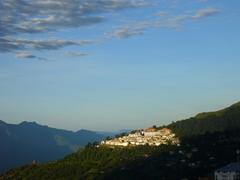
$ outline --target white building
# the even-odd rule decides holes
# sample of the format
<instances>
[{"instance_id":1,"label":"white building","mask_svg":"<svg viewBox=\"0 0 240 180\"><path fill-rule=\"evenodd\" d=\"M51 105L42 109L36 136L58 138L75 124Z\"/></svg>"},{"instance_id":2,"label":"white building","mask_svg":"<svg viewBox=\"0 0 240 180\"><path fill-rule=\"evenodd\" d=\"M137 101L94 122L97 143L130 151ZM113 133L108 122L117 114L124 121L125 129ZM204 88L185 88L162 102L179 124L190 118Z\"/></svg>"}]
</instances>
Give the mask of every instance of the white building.
<instances>
[{"instance_id":1,"label":"white building","mask_svg":"<svg viewBox=\"0 0 240 180\"><path fill-rule=\"evenodd\" d=\"M215 171L215 180L240 180L240 163L232 163L219 169Z\"/></svg>"}]
</instances>

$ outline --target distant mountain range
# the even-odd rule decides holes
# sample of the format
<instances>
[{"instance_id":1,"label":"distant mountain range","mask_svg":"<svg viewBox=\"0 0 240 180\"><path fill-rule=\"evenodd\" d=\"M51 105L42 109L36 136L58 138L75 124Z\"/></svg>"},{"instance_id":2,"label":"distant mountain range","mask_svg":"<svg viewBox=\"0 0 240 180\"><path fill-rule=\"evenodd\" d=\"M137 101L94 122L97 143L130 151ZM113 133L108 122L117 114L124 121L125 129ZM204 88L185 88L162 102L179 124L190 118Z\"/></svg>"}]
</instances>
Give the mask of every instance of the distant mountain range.
<instances>
[{"instance_id":1,"label":"distant mountain range","mask_svg":"<svg viewBox=\"0 0 240 180\"><path fill-rule=\"evenodd\" d=\"M89 142L100 141L109 136L113 136L120 132L96 132L82 129L76 132L64 130L59 129L51 128L47 126L40 125L35 122L23 122L19 124L8 124L0 120L0 173L10 168L23 165L28 164L35 160L42 163L47 161L60 159L84 146Z\"/></svg>"}]
</instances>

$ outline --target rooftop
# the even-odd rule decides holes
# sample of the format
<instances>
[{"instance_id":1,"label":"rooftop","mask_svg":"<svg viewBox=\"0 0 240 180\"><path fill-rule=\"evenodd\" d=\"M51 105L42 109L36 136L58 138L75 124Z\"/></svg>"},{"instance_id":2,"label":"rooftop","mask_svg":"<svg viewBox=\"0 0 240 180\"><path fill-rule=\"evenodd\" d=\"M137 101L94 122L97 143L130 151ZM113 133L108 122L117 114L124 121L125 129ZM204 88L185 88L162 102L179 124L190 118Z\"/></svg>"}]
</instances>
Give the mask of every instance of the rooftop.
<instances>
[{"instance_id":1,"label":"rooftop","mask_svg":"<svg viewBox=\"0 0 240 180\"><path fill-rule=\"evenodd\" d=\"M231 163L215 171L218 172L239 172L240 174L240 163L238 162L236 163Z\"/></svg>"},{"instance_id":2,"label":"rooftop","mask_svg":"<svg viewBox=\"0 0 240 180\"><path fill-rule=\"evenodd\" d=\"M148 128L144 130L146 131L144 132L154 132L158 131L157 128Z\"/></svg>"}]
</instances>

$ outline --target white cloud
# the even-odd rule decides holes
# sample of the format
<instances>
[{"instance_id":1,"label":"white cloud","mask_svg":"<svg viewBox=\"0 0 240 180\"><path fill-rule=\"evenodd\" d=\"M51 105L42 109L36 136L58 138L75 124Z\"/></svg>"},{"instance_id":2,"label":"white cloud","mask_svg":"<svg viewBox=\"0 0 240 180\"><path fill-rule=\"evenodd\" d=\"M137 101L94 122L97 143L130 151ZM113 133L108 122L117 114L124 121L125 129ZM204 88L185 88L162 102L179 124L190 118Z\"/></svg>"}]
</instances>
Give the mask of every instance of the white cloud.
<instances>
[{"instance_id":1,"label":"white cloud","mask_svg":"<svg viewBox=\"0 0 240 180\"><path fill-rule=\"evenodd\" d=\"M200 19L207 17L216 15L222 11L220 9L212 8L204 8L199 10L193 14L183 14L172 16L165 12L164 13L156 14L154 16L159 18L152 20L146 20L138 22L136 22L120 27L116 28L113 32L109 33L111 37L114 37L119 39L123 39L138 35L143 35L146 30L154 28L158 29L161 28L177 28L189 21Z\"/></svg>"},{"instance_id":2,"label":"white cloud","mask_svg":"<svg viewBox=\"0 0 240 180\"><path fill-rule=\"evenodd\" d=\"M113 11L129 8L137 8L146 5L143 0L90 0L46 0L45 1L39 0L30 1L24 0L5 0L0 2L0 35L7 35L23 33L38 33L43 32L54 31L59 28L66 28L86 26L93 24L99 23L105 20L106 18L103 14Z\"/></svg>"},{"instance_id":3,"label":"white cloud","mask_svg":"<svg viewBox=\"0 0 240 180\"><path fill-rule=\"evenodd\" d=\"M28 58L33 59L31 58L35 58L37 57L29 52L22 51L24 52L20 52L16 53L16 57L19 58Z\"/></svg>"},{"instance_id":4,"label":"white cloud","mask_svg":"<svg viewBox=\"0 0 240 180\"><path fill-rule=\"evenodd\" d=\"M206 17L210 16L215 15L221 12L220 9L214 8L208 7L210 8L201 9L197 12L195 16L192 17L195 18L197 19Z\"/></svg>"},{"instance_id":5,"label":"white cloud","mask_svg":"<svg viewBox=\"0 0 240 180\"><path fill-rule=\"evenodd\" d=\"M93 43L93 41L87 40L78 40L80 41L74 40L64 40L60 39L44 40L36 40L20 39L16 39L8 37L2 37L4 38L0 38L0 52L11 52L17 50L55 50L68 46L75 45L82 46L87 45Z\"/></svg>"},{"instance_id":6,"label":"white cloud","mask_svg":"<svg viewBox=\"0 0 240 180\"><path fill-rule=\"evenodd\" d=\"M84 26L89 26L93 24L97 24L106 20L108 16L106 15L111 12L131 8L137 8L146 6L145 0L66 0L36 0L32 1L26 0L5 0L0 2L0 52L10 52L19 49L27 49L25 50L35 49L39 50L56 49L71 45L84 45L89 43L64 40L32 40L28 39L24 40L20 40L15 37L23 34L30 35L38 33L44 33L53 32L68 28L76 28Z\"/></svg>"},{"instance_id":7,"label":"white cloud","mask_svg":"<svg viewBox=\"0 0 240 180\"><path fill-rule=\"evenodd\" d=\"M55 39L33 39L35 34L43 34L45 35L50 32L54 33L57 31L73 28L81 28L84 26L96 25L108 19L112 18L112 14L121 10L130 9L137 9L148 6L150 1L159 2L154 5L165 7L158 11L161 13L153 13L156 15L150 15L147 13L143 16L141 21L139 16L131 23L123 25L122 20L118 25L118 27L113 32L106 34L111 37L122 39L138 35L142 35L147 29L168 28L176 28L187 22L215 15L221 12L219 9L209 7L207 8L201 9L194 14L184 13L184 12L177 15L171 12L171 4L176 4L175 0L171 1L143 0L66 0L13 0L5 0L0 2L0 53L7 52L41 50L57 50L69 46L82 46L91 44L97 42L97 40L92 41L88 40L70 40L56 37ZM78 56L85 56L85 54L77 53L71 53L67 55ZM32 56L26 54L26 58L31 58ZM17 56L25 56L21 54Z\"/></svg>"},{"instance_id":8,"label":"white cloud","mask_svg":"<svg viewBox=\"0 0 240 180\"><path fill-rule=\"evenodd\" d=\"M72 57L82 57L90 55L88 53L80 52L72 52L68 51L70 52L66 52L66 55Z\"/></svg>"},{"instance_id":9,"label":"white cloud","mask_svg":"<svg viewBox=\"0 0 240 180\"><path fill-rule=\"evenodd\" d=\"M26 59L33 59L44 60L48 60L46 58L40 57L37 56L32 54L32 53L25 51L20 51L22 52L17 52L16 54L16 58L20 58L23 59L21 58Z\"/></svg>"}]
</instances>

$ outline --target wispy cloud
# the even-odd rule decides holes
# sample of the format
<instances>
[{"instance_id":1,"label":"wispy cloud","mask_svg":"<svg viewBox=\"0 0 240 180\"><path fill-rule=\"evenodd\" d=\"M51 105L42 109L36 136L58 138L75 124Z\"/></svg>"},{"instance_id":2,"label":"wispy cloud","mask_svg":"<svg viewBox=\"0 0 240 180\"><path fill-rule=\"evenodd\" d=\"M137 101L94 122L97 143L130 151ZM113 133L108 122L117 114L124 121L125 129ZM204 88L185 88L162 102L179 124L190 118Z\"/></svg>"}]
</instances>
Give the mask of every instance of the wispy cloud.
<instances>
[{"instance_id":1,"label":"wispy cloud","mask_svg":"<svg viewBox=\"0 0 240 180\"><path fill-rule=\"evenodd\" d=\"M73 57L84 57L90 55L88 53L80 52L69 52L71 51L64 53L68 56Z\"/></svg>"},{"instance_id":2,"label":"wispy cloud","mask_svg":"<svg viewBox=\"0 0 240 180\"><path fill-rule=\"evenodd\" d=\"M57 39L55 40L45 40L19 39L15 37L23 34L27 35L31 35L39 33L44 33L53 32L68 28L75 28L97 24L106 20L107 18L106 14L115 11L132 8L137 8L145 6L147 3L143 0L90 0L48 0L44 1L40 0L29 1L27 0L5 0L0 2L0 52L10 52L21 49L25 50L29 50L33 49L38 50L55 50L66 46L73 45L80 46L88 44L90 43L82 41L62 40Z\"/></svg>"},{"instance_id":3,"label":"wispy cloud","mask_svg":"<svg viewBox=\"0 0 240 180\"><path fill-rule=\"evenodd\" d=\"M5 0L0 2L0 35L8 35L22 33L39 33L51 31L55 31L56 29L77 27L86 26L102 22L107 18L103 15L109 12L129 8L137 8L146 5L143 0L90 0L67 0L69 1L61 0L49 0L45 1L39 0L32 1L22 0Z\"/></svg>"},{"instance_id":4,"label":"wispy cloud","mask_svg":"<svg viewBox=\"0 0 240 180\"><path fill-rule=\"evenodd\" d=\"M16 53L16 57L19 58L24 58L33 59L38 57L34 55L29 52L28 52L22 51L24 52L20 52Z\"/></svg>"},{"instance_id":5,"label":"wispy cloud","mask_svg":"<svg viewBox=\"0 0 240 180\"><path fill-rule=\"evenodd\" d=\"M78 41L57 39L49 40L34 40L20 39L16 39L8 37L2 37L4 38L0 38L0 52L11 52L17 50L55 50L68 46L75 45L82 46L87 45L93 43L93 41L87 40L80 40Z\"/></svg>"},{"instance_id":6,"label":"wispy cloud","mask_svg":"<svg viewBox=\"0 0 240 180\"><path fill-rule=\"evenodd\" d=\"M189 21L198 20L207 17L216 15L222 11L220 9L212 8L205 8L199 10L193 14L184 14L176 15L172 16L165 12L163 14L162 12L155 14L155 18L156 16L159 17L153 20L152 19L148 20L144 20L139 22L135 22L121 27L116 28L113 32L109 33L111 37L114 37L119 39L123 39L138 35L143 35L146 30L154 28L177 28Z\"/></svg>"},{"instance_id":7,"label":"wispy cloud","mask_svg":"<svg viewBox=\"0 0 240 180\"><path fill-rule=\"evenodd\" d=\"M212 8L211 7L203 9L202 9L197 12L193 17L194 18L198 19L206 17L215 15L221 12L221 10L216 8Z\"/></svg>"},{"instance_id":8,"label":"wispy cloud","mask_svg":"<svg viewBox=\"0 0 240 180\"><path fill-rule=\"evenodd\" d=\"M193 14L185 13L183 12L178 15L171 13L171 4L178 4L175 0L171 1L145 0L65 0L37 0L33 1L25 0L5 0L0 2L0 53L9 52L15 53L19 51L24 51L28 52L32 51L53 50L57 50L69 46L83 46L92 44L98 42L98 39L90 40L75 40L69 39L65 36L57 37L62 30L71 29L80 29L85 26L97 25L111 18L114 13L122 10L137 9L148 7L153 2L159 2L155 3L160 7L163 6L161 12L154 15L149 14L150 11L143 15L142 19L139 17L135 17L131 23L123 25L123 21L118 21L117 27L113 32L107 33L107 37L122 39L129 38L133 36L141 35L149 29L166 28L175 28L179 27L188 21L192 21L215 15L222 12L218 9L210 7L201 9ZM49 33L53 33L55 38L45 39L34 38L36 34L47 34ZM68 53L66 55L74 57L80 57L85 56L88 54L76 52ZM34 58L34 55L26 54L16 55L19 57ZM100 37L98 38L106 40L105 38ZM95 28L97 32L99 30Z\"/></svg>"},{"instance_id":9,"label":"wispy cloud","mask_svg":"<svg viewBox=\"0 0 240 180\"><path fill-rule=\"evenodd\" d=\"M145 21L144 22L140 22L136 23L132 26L131 25L129 26L125 26L121 27L115 31L113 33L111 36L116 37L122 39L131 37L136 35L140 35L144 33L144 31L152 26L153 25L149 22Z\"/></svg>"},{"instance_id":10,"label":"wispy cloud","mask_svg":"<svg viewBox=\"0 0 240 180\"><path fill-rule=\"evenodd\" d=\"M21 51L23 52L17 52L16 55L17 58L26 59L32 59L45 60L43 61L48 60L46 58L35 56L37 55L30 54L32 53L25 51Z\"/></svg>"}]
</instances>

